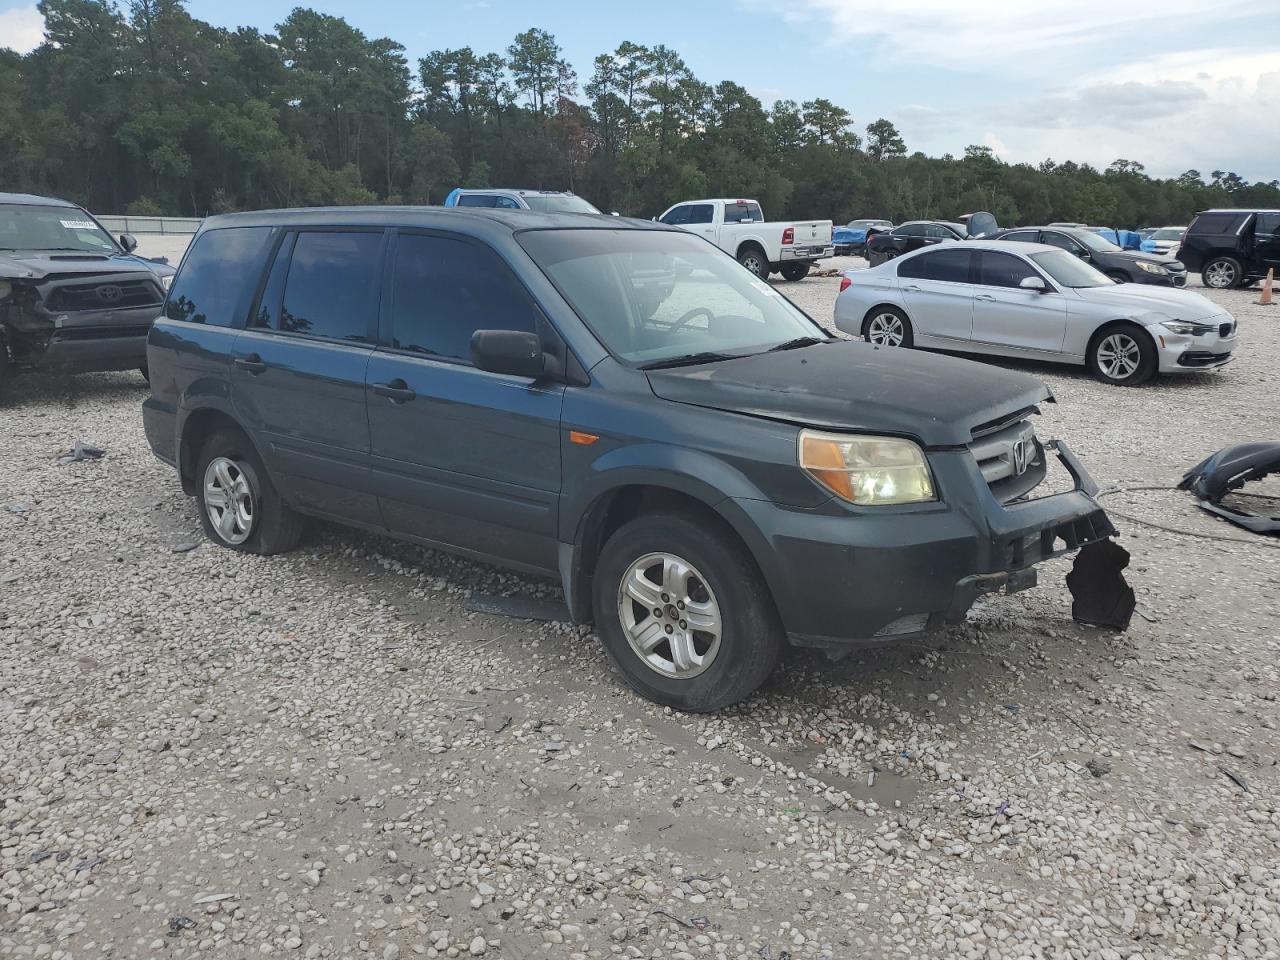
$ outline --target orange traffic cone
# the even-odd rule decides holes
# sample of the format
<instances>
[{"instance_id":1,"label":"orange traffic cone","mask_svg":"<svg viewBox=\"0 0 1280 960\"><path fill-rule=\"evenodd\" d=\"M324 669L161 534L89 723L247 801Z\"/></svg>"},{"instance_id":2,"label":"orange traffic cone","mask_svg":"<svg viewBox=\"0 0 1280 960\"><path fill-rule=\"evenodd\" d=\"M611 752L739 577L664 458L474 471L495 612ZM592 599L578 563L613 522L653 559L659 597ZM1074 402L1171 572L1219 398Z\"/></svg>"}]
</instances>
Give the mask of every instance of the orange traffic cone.
<instances>
[{"instance_id":1,"label":"orange traffic cone","mask_svg":"<svg viewBox=\"0 0 1280 960\"><path fill-rule=\"evenodd\" d=\"M1273 284L1275 271L1274 268L1269 268L1265 279L1262 286L1261 296L1258 302L1261 305L1272 305Z\"/></svg>"}]
</instances>

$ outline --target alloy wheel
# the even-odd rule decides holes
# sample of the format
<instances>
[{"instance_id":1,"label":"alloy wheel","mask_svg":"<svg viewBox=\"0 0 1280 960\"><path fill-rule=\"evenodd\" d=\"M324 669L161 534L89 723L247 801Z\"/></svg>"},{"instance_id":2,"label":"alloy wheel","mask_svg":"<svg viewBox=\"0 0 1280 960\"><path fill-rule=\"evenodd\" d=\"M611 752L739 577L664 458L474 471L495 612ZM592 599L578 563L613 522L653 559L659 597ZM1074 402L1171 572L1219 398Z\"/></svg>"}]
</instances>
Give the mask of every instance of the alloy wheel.
<instances>
[{"instance_id":1,"label":"alloy wheel","mask_svg":"<svg viewBox=\"0 0 1280 960\"><path fill-rule=\"evenodd\" d=\"M1205 281L1211 287L1221 289L1231 287L1236 281L1236 271L1230 263L1223 261L1215 261L1209 265L1205 272Z\"/></svg>"},{"instance_id":2,"label":"alloy wheel","mask_svg":"<svg viewBox=\"0 0 1280 960\"><path fill-rule=\"evenodd\" d=\"M875 344L890 346L901 346L905 338L905 329L901 318L895 314L886 312L877 315L872 318L868 326L868 339Z\"/></svg>"},{"instance_id":3,"label":"alloy wheel","mask_svg":"<svg viewBox=\"0 0 1280 960\"><path fill-rule=\"evenodd\" d=\"M205 470L203 490L204 507L214 528L227 544L238 545L244 543L251 535L256 517L255 501L252 488L244 472L236 462L226 457L214 457Z\"/></svg>"},{"instance_id":4,"label":"alloy wheel","mask_svg":"<svg viewBox=\"0 0 1280 960\"><path fill-rule=\"evenodd\" d=\"M708 669L719 652L724 622L720 607L705 578L696 568L678 556L664 552L647 554L634 561L627 569L620 583L617 598L618 614L631 650L653 671L673 679L691 679Z\"/></svg>"},{"instance_id":5,"label":"alloy wheel","mask_svg":"<svg viewBox=\"0 0 1280 960\"><path fill-rule=\"evenodd\" d=\"M1096 356L1099 367L1108 378L1115 380L1124 380L1131 376L1138 368L1141 362L1141 347L1134 338L1124 333L1115 333L1106 337L1098 344Z\"/></svg>"}]
</instances>

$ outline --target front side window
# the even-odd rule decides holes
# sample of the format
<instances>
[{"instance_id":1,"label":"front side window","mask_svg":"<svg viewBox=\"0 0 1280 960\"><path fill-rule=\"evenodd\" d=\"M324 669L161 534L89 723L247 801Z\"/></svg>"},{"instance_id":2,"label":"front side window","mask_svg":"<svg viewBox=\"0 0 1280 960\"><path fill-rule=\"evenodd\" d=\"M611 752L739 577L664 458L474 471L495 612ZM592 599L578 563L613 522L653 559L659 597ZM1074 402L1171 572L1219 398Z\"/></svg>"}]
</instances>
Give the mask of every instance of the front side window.
<instances>
[{"instance_id":1,"label":"front side window","mask_svg":"<svg viewBox=\"0 0 1280 960\"><path fill-rule=\"evenodd\" d=\"M262 261L271 232L270 227L234 227L204 231L198 236L183 261L166 300L164 315L169 319L226 327L234 325L242 307L246 309L263 267Z\"/></svg>"},{"instance_id":2,"label":"front side window","mask_svg":"<svg viewBox=\"0 0 1280 960\"><path fill-rule=\"evenodd\" d=\"M1007 241L1026 242L1037 242L1037 231L1016 231L1002 236L999 239Z\"/></svg>"},{"instance_id":3,"label":"front side window","mask_svg":"<svg viewBox=\"0 0 1280 960\"><path fill-rule=\"evenodd\" d=\"M1055 246L1067 251L1078 256L1082 251L1082 247L1071 238L1061 233L1047 231L1042 233L1042 242L1045 244Z\"/></svg>"},{"instance_id":4,"label":"front side window","mask_svg":"<svg viewBox=\"0 0 1280 960\"><path fill-rule=\"evenodd\" d=\"M375 312L382 237L382 232L301 232L297 235L285 283L278 327L281 331L338 340L367 341L370 321Z\"/></svg>"},{"instance_id":5,"label":"front side window","mask_svg":"<svg viewBox=\"0 0 1280 960\"><path fill-rule=\"evenodd\" d=\"M76 207L30 204L0 204L0 251L68 251L116 254L121 252L113 239L85 211Z\"/></svg>"},{"instance_id":6,"label":"front side window","mask_svg":"<svg viewBox=\"0 0 1280 960\"><path fill-rule=\"evenodd\" d=\"M684 225L689 223L691 205L686 204L674 207L662 215L660 222L670 225Z\"/></svg>"},{"instance_id":7,"label":"front side window","mask_svg":"<svg viewBox=\"0 0 1280 960\"><path fill-rule=\"evenodd\" d=\"M735 356L757 353L799 338L828 339L822 329L769 285L701 238L682 233L646 230L569 230L526 231L516 239L610 352L625 361L643 366L702 353Z\"/></svg>"},{"instance_id":8,"label":"front side window","mask_svg":"<svg viewBox=\"0 0 1280 960\"><path fill-rule=\"evenodd\" d=\"M1013 255L991 251L982 251L980 263L980 281L981 285L1017 288L1024 278L1039 276L1032 266L1021 258Z\"/></svg>"},{"instance_id":9,"label":"front side window","mask_svg":"<svg viewBox=\"0 0 1280 960\"><path fill-rule=\"evenodd\" d=\"M435 357L470 362L470 342L476 330L495 329L537 332L537 314L526 292L495 252L482 245L446 237L404 234L398 238L391 287L391 335L394 348Z\"/></svg>"}]
</instances>

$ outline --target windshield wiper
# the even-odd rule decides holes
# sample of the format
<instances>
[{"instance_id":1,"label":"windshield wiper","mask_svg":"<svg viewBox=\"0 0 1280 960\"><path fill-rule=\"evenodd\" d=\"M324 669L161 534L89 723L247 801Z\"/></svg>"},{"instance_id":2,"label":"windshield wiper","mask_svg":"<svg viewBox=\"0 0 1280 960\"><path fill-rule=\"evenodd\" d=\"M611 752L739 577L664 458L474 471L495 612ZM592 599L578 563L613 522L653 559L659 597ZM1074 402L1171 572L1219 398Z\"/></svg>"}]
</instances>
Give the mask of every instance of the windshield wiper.
<instances>
[{"instance_id":1,"label":"windshield wiper","mask_svg":"<svg viewBox=\"0 0 1280 960\"><path fill-rule=\"evenodd\" d=\"M802 336L797 338L784 342L770 348L767 352L776 352L802 348L821 343L829 342L821 338L810 336Z\"/></svg>"},{"instance_id":2,"label":"windshield wiper","mask_svg":"<svg viewBox=\"0 0 1280 960\"><path fill-rule=\"evenodd\" d=\"M685 366L702 364L731 359L736 359L733 355L709 351L703 351L655 361L641 365L639 369L646 371Z\"/></svg>"}]
</instances>

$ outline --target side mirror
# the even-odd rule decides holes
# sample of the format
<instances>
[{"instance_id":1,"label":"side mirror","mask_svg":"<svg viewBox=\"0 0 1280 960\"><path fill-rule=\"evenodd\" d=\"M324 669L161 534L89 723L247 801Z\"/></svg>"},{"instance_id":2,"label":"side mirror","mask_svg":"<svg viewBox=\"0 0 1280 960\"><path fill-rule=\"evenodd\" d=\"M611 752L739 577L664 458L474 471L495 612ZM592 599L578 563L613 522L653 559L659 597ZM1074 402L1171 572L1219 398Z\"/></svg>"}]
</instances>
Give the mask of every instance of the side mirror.
<instances>
[{"instance_id":1,"label":"side mirror","mask_svg":"<svg viewBox=\"0 0 1280 960\"><path fill-rule=\"evenodd\" d=\"M546 374L547 366L540 338L534 333L511 330L476 330L471 338L470 349L473 362L479 369L495 373L537 379Z\"/></svg>"},{"instance_id":2,"label":"side mirror","mask_svg":"<svg viewBox=\"0 0 1280 960\"><path fill-rule=\"evenodd\" d=\"M1087 261L1091 259L1091 255L1087 249L1077 249L1076 252L1076 256L1083 260Z\"/></svg>"},{"instance_id":3,"label":"side mirror","mask_svg":"<svg viewBox=\"0 0 1280 960\"><path fill-rule=\"evenodd\" d=\"M119 236L119 242L123 249L128 253L132 253L138 246L138 240L131 234L124 233Z\"/></svg>"},{"instance_id":4,"label":"side mirror","mask_svg":"<svg viewBox=\"0 0 1280 960\"><path fill-rule=\"evenodd\" d=\"M1044 279L1038 276L1029 276L1023 278L1018 285L1021 289L1044 293L1048 292L1049 288Z\"/></svg>"}]
</instances>

